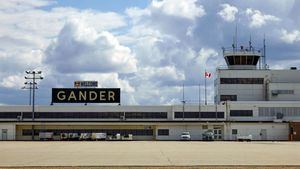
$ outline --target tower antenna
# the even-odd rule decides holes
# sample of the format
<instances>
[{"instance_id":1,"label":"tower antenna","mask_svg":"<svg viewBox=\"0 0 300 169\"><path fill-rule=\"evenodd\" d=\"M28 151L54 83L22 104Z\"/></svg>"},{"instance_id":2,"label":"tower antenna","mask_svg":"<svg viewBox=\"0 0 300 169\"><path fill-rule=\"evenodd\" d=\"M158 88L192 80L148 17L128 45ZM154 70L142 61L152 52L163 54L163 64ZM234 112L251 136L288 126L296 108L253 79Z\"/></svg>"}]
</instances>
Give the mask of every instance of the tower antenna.
<instances>
[{"instance_id":1,"label":"tower antenna","mask_svg":"<svg viewBox=\"0 0 300 169\"><path fill-rule=\"evenodd\" d=\"M235 34L235 44L236 50L238 46L237 43L237 23L236 21Z\"/></svg>"},{"instance_id":2,"label":"tower antenna","mask_svg":"<svg viewBox=\"0 0 300 169\"><path fill-rule=\"evenodd\" d=\"M252 40L251 35L250 33L249 46L249 50L252 51Z\"/></svg>"},{"instance_id":3,"label":"tower antenna","mask_svg":"<svg viewBox=\"0 0 300 169\"><path fill-rule=\"evenodd\" d=\"M266 61L266 45L265 40L266 42L265 38L265 34L264 33L263 46L263 60L264 64L263 62L264 66L264 68L265 70L267 66Z\"/></svg>"}]
</instances>

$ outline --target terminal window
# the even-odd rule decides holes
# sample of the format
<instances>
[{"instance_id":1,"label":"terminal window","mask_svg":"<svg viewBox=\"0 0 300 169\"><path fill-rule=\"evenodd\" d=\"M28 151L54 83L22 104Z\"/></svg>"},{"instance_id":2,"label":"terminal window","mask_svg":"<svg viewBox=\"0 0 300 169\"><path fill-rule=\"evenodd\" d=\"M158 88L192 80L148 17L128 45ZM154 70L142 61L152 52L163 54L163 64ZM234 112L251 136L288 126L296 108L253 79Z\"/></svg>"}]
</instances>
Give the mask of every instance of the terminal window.
<instances>
[{"instance_id":1,"label":"terminal window","mask_svg":"<svg viewBox=\"0 0 300 169\"><path fill-rule=\"evenodd\" d=\"M215 112L175 112L175 116L173 117L178 118L184 118L188 119L193 118L224 118L224 112L217 112L213 111Z\"/></svg>"},{"instance_id":2,"label":"terminal window","mask_svg":"<svg viewBox=\"0 0 300 169\"><path fill-rule=\"evenodd\" d=\"M253 111L251 110L230 110L230 116L237 117L252 117L253 115Z\"/></svg>"},{"instance_id":3,"label":"terminal window","mask_svg":"<svg viewBox=\"0 0 300 169\"><path fill-rule=\"evenodd\" d=\"M264 78L220 78L220 84L263 84L264 80Z\"/></svg>"},{"instance_id":4,"label":"terminal window","mask_svg":"<svg viewBox=\"0 0 300 169\"><path fill-rule=\"evenodd\" d=\"M238 130L236 129L232 129L232 133L233 135L237 135L238 134Z\"/></svg>"},{"instance_id":5,"label":"terminal window","mask_svg":"<svg viewBox=\"0 0 300 169\"><path fill-rule=\"evenodd\" d=\"M232 101L237 101L237 95L221 95L220 98L221 101L229 101L227 100Z\"/></svg>"},{"instance_id":6,"label":"terminal window","mask_svg":"<svg viewBox=\"0 0 300 169\"><path fill-rule=\"evenodd\" d=\"M158 129L158 136L169 136L169 129Z\"/></svg>"},{"instance_id":7,"label":"terminal window","mask_svg":"<svg viewBox=\"0 0 300 169\"><path fill-rule=\"evenodd\" d=\"M38 119L51 119L55 118L60 119L112 119L120 119L122 115L123 116L124 112L35 112L35 118ZM167 112L125 112L125 118L132 119L167 119ZM21 116L26 119L27 118L31 118L32 113L30 112L22 112L24 113L18 112L0 112L0 118L8 118L15 119Z\"/></svg>"}]
</instances>

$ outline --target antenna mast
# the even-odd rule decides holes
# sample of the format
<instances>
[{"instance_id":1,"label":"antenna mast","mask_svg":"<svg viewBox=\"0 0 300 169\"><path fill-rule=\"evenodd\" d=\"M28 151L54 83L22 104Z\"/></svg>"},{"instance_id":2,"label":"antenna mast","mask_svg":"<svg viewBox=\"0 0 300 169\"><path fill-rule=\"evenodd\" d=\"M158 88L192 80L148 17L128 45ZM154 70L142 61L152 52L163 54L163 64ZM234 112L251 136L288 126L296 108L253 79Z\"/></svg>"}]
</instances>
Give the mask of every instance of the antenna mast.
<instances>
[{"instance_id":1,"label":"antenna mast","mask_svg":"<svg viewBox=\"0 0 300 169\"><path fill-rule=\"evenodd\" d=\"M263 60L264 64L263 62L264 66L264 70L265 69L267 68L266 59L266 50L265 39L265 35L264 33L263 46Z\"/></svg>"},{"instance_id":2,"label":"antenna mast","mask_svg":"<svg viewBox=\"0 0 300 169\"><path fill-rule=\"evenodd\" d=\"M236 51L238 47L237 42L237 24L236 22L235 33L235 45Z\"/></svg>"}]
</instances>

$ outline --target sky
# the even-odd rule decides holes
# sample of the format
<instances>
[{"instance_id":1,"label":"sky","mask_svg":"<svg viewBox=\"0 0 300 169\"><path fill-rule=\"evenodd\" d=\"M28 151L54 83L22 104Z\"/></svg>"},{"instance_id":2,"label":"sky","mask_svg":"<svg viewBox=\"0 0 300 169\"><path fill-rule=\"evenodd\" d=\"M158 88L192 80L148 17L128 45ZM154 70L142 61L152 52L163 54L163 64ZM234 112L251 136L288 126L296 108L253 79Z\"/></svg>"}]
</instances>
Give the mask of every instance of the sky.
<instances>
[{"instance_id":1,"label":"sky","mask_svg":"<svg viewBox=\"0 0 300 169\"><path fill-rule=\"evenodd\" d=\"M267 52L267 63L271 69L287 69L294 66L299 68L300 62L300 1L290 0L281 1L265 0L263 3L259 0L244 1L236 0L231 1L221 0L118 0L103 1L99 0L79 1L71 0L9 0L0 2L0 104L27 105L29 100L29 91L20 89L24 86L25 70L41 70L44 79L39 81L36 96L36 104L47 105L51 103L51 88L72 88L75 80L98 80L99 87L108 88L116 87L121 89L121 105L169 105L181 103L184 83L185 101L191 104L199 102L199 85L200 87L200 101L204 103L204 74L205 70L212 73L212 78L207 79L208 102L212 104L214 93L214 80L217 67L226 65L222 55L221 47L231 47L236 25L238 45L247 45L251 35L253 47L262 48L264 34L266 38Z\"/></svg>"}]
</instances>

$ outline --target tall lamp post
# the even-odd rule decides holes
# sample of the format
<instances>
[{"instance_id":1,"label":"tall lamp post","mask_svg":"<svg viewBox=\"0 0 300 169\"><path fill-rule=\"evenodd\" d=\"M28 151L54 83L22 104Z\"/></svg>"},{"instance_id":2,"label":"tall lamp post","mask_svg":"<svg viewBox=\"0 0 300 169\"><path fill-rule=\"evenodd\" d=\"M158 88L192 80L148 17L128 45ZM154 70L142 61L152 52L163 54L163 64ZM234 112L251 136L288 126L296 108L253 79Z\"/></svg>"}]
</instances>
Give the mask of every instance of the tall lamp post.
<instances>
[{"instance_id":1,"label":"tall lamp post","mask_svg":"<svg viewBox=\"0 0 300 169\"><path fill-rule=\"evenodd\" d=\"M36 84L37 86L36 80L40 80L44 78L41 75L42 71L26 71L24 72L28 75L24 77L26 78L24 79L28 80L28 79L33 81L29 83L33 84L32 85L32 122L34 121L35 115L35 94ZM32 125L32 140L34 140L34 125Z\"/></svg>"},{"instance_id":2,"label":"tall lamp post","mask_svg":"<svg viewBox=\"0 0 300 169\"><path fill-rule=\"evenodd\" d=\"M26 85L21 88L22 89L27 89L28 90L29 88L29 105L31 105L31 95L33 86L32 88L32 82L25 82L24 84ZM37 87L34 88L37 89ZM36 83L35 84L36 86Z\"/></svg>"}]
</instances>

